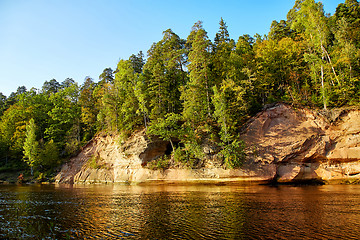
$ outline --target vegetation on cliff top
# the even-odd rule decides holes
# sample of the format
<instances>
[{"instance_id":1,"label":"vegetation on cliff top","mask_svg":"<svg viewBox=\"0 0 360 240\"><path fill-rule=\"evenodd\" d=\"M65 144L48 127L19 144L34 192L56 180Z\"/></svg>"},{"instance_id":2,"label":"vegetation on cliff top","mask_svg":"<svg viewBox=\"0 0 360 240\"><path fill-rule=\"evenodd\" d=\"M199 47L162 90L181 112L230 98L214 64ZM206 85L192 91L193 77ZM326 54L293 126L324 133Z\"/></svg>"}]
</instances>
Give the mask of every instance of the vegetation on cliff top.
<instances>
[{"instance_id":1,"label":"vegetation on cliff top","mask_svg":"<svg viewBox=\"0 0 360 240\"><path fill-rule=\"evenodd\" d=\"M100 131L117 132L125 137L137 128L146 128L150 133L158 135L173 144L172 139L182 140L177 153L180 157L195 158L203 158L203 152L200 146L204 138L217 143L225 164L229 167L240 167L243 156L243 143L238 141L239 130L244 121L266 104L278 101L282 101L297 105L326 108L348 105L359 105L360 97L360 8L358 0L347 0L338 6L333 16L325 15L322 3L311 0L296 0L294 6L289 12L286 20L272 22L268 36L240 36L237 40L231 39L225 21L221 18L219 30L212 42L200 21L194 24L187 39L182 39L170 29L163 32L163 38L148 50L146 60L142 52L132 56L127 60L120 60L115 71L109 68L105 69L96 82L88 76L80 87L73 79L69 78L60 83L54 79L44 82L42 89L32 89L28 91L25 87L20 87L8 97L0 94L0 158L2 170L22 168L22 159L39 175L49 174L65 159L77 153L82 145Z\"/></svg>"}]
</instances>

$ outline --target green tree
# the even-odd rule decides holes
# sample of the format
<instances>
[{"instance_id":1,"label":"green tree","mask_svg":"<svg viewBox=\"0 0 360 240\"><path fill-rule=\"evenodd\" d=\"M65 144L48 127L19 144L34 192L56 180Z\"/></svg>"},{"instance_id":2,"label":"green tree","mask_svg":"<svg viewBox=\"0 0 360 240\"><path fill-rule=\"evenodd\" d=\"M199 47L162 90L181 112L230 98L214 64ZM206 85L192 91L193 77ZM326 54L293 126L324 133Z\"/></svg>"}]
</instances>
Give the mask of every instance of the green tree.
<instances>
[{"instance_id":1,"label":"green tree","mask_svg":"<svg viewBox=\"0 0 360 240\"><path fill-rule=\"evenodd\" d=\"M293 18L291 24L291 28L296 31L304 34L309 51L305 55L305 59L309 64L311 71L311 77L315 83L315 86L319 86L319 79L320 81L320 91L324 109L327 109L328 97L328 93L330 90L330 85L334 85L333 81L330 77L330 73L325 71L330 68L331 68L334 77L337 81L338 84L340 84L333 66L331 60L330 56L327 50L329 30L327 22L328 20L324 13L323 6L321 2L316 3L314 0L304 0L299 5L295 5L300 7L293 14ZM325 81L327 76L330 80Z\"/></svg>"},{"instance_id":2,"label":"green tree","mask_svg":"<svg viewBox=\"0 0 360 240\"><path fill-rule=\"evenodd\" d=\"M354 0L348 0L338 5L335 15L331 17L332 29L334 36L334 40L332 52L329 54L333 57L335 68L339 74L340 86L334 89L334 93L332 95L331 104L339 106L346 104L358 104L360 95L359 96L360 70L360 64L358 60L360 56L359 44L360 36L359 32L360 30L360 6L358 2Z\"/></svg>"},{"instance_id":3,"label":"green tree","mask_svg":"<svg viewBox=\"0 0 360 240\"><path fill-rule=\"evenodd\" d=\"M164 116L164 118L159 118L151 124L148 130L148 133L151 134L159 136L162 139L170 142L173 151L174 150L175 150L174 144L172 140L172 139L177 138L181 135L182 132L181 127L181 115L173 113L169 113Z\"/></svg>"},{"instance_id":4,"label":"green tree","mask_svg":"<svg viewBox=\"0 0 360 240\"><path fill-rule=\"evenodd\" d=\"M268 37L270 40L274 40L278 41L286 37L294 37L294 36L293 32L288 24L285 20L280 20L280 22L277 22L275 19L271 24L270 31L268 35Z\"/></svg>"},{"instance_id":5,"label":"green tree","mask_svg":"<svg viewBox=\"0 0 360 240\"><path fill-rule=\"evenodd\" d=\"M255 54L253 45L254 43L254 39L248 35L244 35L239 37L234 49L231 53L229 58L227 62L228 66L228 71L225 78L221 84L225 84L229 79L234 82L236 87L239 87L245 91L243 97L244 100L248 105L249 110L254 107L254 112L258 111L255 102L257 102L256 94L258 94L259 86L256 88L254 87L257 79L256 75ZM220 88L220 85L217 87Z\"/></svg>"},{"instance_id":6,"label":"green tree","mask_svg":"<svg viewBox=\"0 0 360 240\"><path fill-rule=\"evenodd\" d=\"M180 86L184 85L186 80L186 73L184 69L185 63L185 48L184 41L170 29L163 32L163 39L156 43L154 43L148 52L148 58L146 63L144 66L144 71L145 83L148 87L147 91L149 97L148 101L151 119L157 119L158 117L162 117L166 114L171 112L178 113L181 111L180 92L179 90Z\"/></svg>"},{"instance_id":7,"label":"green tree","mask_svg":"<svg viewBox=\"0 0 360 240\"><path fill-rule=\"evenodd\" d=\"M110 68L106 68L99 77L99 81L96 85L93 92L93 96L95 103L94 102L94 107L98 113L97 115L96 130L99 131L103 130L108 127L110 127L109 121L108 123L107 121L107 117L105 109L105 99L111 90L113 85L114 79L114 73L112 69Z\"/></svg>"},{"instance_id":8,"label":"green tree","mask_svg":"<svg viewBox=\"0 0 360 240\"><path fill-rule=\"evenodd\" d=\"M352 41L358 49L359 47L360 49L360 5L358 1L356 0L345 0L345 3L340 3L336 9L335 16L334 14L335 23L335 27L341 19L345 20L347 23L346 29L345 29L347 36L348 40Z\"/></svg>"},{"instance_id":9,"label":"green tree","mask_svg":"<svg viewBox=\"0 0 360 240\"><path fill-rule=\"evenodd\" d=\"M256 46L255 50L256 54L257 70L257 75L259 80L257 83L256 88L262 96L263 104L278 101L285 101L297 103L301 103L302 98L307 96L306 91L302 87L306 78L302 74L306 65L303 55L304 55L304 46L302 42L296 41L290 38L285 37L278 41L274 40L265 40Z\"/></svg>"},{"instance_id":10,"label":"green tree","mask_svg":"<svg viewBox=\"0 0 360 240\"><path fill-rule=\"evenodd\" d=\"M56 93L50 96L50 100L53 106L52 109L48 112L49 120L49 124L45 131L46 138L50 140L51 139L55 142L60 150L64 152L65 155L71 155L75 153L79 147L80 141L80 124L81 108L78 101L79 99L79 88L77 83L69 83L68 87L63 88Z\"/></svg>"},{"instance_id":11,"label":"green tree","mask_svg":"<svg viewBox=\"0 0 360 240\"><path fill-rule=\"evenodd\" d=\"M41 171L44 171L51 170L55 167L56 167L60 164L59 157L59 152L57 147L53 140L49 140L49 141L42 145L39 149L38 160L38 164Z\"/></svg>"},{"instance_id":12,"label":"green tree","mask_svg":"<svg viewBox=\"0 0 360 240\"><path fill-rule=\"evenodd\" d=\"M235 43L234 40L230 39L226 24L221 17L219 30L216 34L213 47L212 54L212 58L211 67L212 77L214 80L213 84L219 86L227 77L230 71L231 62L230 56L232 52L235 47Z\"/></svg>"},{"instance_id":13,"label":"green tree","mask_svg":"<svg viewBox=\"0 0 360 240\"><path fill-rule=\"evenodd\" d=\"M139 114L139 103L137 98L135 94L135 90L137 86L137 82L140 75L133 70L132 64L130 60L120 60L118 64L116 73L115 75L114 88L116 88L118 103L119 105L117 114L118 118L117 122L118 124L118 128L122 131L132 131L136 126L141 124L142 120L142 115Z\"/></svg>"},{"instance_id":14,"label":"green tree","mask_svg":"<svg viewBox=\"0 0 360 240\"><path fill-rule=\"evenodd\" d=\"M105 68L101 74L99 76L99 84L100 86L104 84L105 83L113 83L114 79L114 71L110 68Z\"/></svg>"},{"instance_id":15,"label":"green tree","mask_svg":"<svg viewBox=\"0 0 360 240\"><path fill-rule=\"evenodd\" d=\"M143 69L144 63L145 65L144 55L142 51L141 51L136 55L132 54L129 59L130 63L131 62L134 73L136 73L141 74Z\"/></svg>"},{"instance_id":16,"label":"green tree","mask_svg":"<svg viewBox=\"0 0 360 240\"><path fill-rule=\"evenodd\" d=\"M94 135L96 131L96 125L98 110L98 108L96 108L96 101L93 93L96 86L96 85L90 77L86 77L85 81L83 84L80 89L79 104L81 108L81 131L82 139L83 141L87 141L91 139Z\"/></svg>"},{"instance_id":17,"label":"green tree","mask_svg":"<svg viewBox=\"0 0 360 240\"><path fill-rule=\"evenodd\" d=\"M49 81L45 81L42 87L42 92L49 95L49 94L53 93L51 94L57 93L60 88L60 83L58 83L56 79L52 79Z\"/></svg>"},{"instance_id":18,"label":"green tree","mask_svg":"<svg viewBox=\"0 0 360 240\"><path fill-rule=\"evenodd\" d=\"M4 95L0 92L0 115L1 117L6 109L6 96Z\"/></svg>"},{"instance_id":19,"label":"green tree","mask_svg":"<svg viewBox=\"0 0 360 240\"><path fill-rule=\"evenodd\" d=\"M181 98L183 101L183 115L186 121L190 122L193 127L211 118L211 92L212 82L210 66L210 53L211 43L207 36L206 32L202 27L201 22L197 22L194 26L192 31L189 36L191 42L191 48L189 54L188 61L190 62L188 66L189 74L189 80L186 85L182 90Z\"/></svg>"},{"instance_id":20,"label":"green tree","mask_svg":"<svg viewBox=\"0 0 360 240\"><path fill-rule=\"evenodd\" d=\"M33 168L37 160L39 151L38 148L38 143L36 139L36 126L34 120L32 118L26 126L26 136L23 148L24 150L24 161L30 166L31 170L31 175L33 175Z\"/></svg>"}]
</instances>

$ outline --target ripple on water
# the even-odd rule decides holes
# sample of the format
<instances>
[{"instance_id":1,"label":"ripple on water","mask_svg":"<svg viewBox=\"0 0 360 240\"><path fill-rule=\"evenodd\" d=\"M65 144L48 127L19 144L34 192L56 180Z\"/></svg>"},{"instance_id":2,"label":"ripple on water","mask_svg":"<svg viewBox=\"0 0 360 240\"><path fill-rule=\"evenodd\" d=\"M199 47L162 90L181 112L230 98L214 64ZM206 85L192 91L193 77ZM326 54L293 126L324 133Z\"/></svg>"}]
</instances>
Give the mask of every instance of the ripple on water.
<instances>
[{"instance_id":1,"label":"ripple on water","mask_svg":"<svg viewBox=\"0 0 360 240\"><path fill-rule=\"evenodd\" d=\"M305 187L281 187L275 188L264 186L235 187L229 186L204 186L200 187L168 186L157 187L121 186L114 187L108 186L89 186L78 188L35 187L9 188L5 191L0 185L0 238L43 239L84 239L248 239L357 239L360 233L360 187L337 186Z\"/></svg>"}]
</instances>

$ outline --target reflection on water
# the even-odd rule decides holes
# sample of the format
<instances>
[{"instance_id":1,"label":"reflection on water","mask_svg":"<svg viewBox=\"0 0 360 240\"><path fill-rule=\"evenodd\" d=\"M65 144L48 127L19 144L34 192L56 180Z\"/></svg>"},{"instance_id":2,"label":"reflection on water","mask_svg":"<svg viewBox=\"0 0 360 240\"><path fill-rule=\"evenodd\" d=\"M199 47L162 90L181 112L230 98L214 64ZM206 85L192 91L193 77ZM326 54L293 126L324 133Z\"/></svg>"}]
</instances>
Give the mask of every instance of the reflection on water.
<instances>
[{"instance_id":1,"label":"reflection on water","mask_svg":"<svg viewBox=\"0 0 360 240\"><path fill-rule=\"evenodd\" d=\"M173 185L143 186L108 185L87 186L41 185L24 186L2 185L0 189L0 238L29 239L186 239L328 239L357 239L360 233L360 186L335 185L294 187L288 186L274 187L253 185L205 186L177 186Z\"/></svg>"}]
</instances>

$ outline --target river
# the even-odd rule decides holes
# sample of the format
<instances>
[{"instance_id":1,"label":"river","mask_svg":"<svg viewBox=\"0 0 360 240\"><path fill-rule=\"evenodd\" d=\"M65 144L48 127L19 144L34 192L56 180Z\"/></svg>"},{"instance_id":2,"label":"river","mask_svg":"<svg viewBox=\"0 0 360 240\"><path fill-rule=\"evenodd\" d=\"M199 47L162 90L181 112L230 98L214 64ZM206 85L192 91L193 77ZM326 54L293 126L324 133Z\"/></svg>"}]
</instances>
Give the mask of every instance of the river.
<instances>
[{"instance_id":1,"label":"river","mask_svg":"<svg viewBox=\"0 0 360 240\"><path fill-rule=\"evenodd\" d=\"M222 186L210 185L153 185L147 186L109 185L0 185L0 239L358 239L360 234L360 185L291 186L227 185Z\"/></svg>"}]
</instances>

